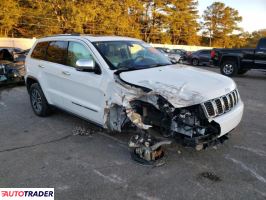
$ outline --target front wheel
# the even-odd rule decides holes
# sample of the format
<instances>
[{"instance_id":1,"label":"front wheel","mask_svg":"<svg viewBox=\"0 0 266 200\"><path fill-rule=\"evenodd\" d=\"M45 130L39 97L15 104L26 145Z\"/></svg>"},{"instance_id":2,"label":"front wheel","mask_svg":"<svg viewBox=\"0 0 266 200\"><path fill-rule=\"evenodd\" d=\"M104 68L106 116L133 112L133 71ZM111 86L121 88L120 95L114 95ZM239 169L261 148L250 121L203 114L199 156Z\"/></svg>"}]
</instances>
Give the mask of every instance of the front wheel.
<instances>
[{"instance_id":1,"label":"front wheel","mask_svg":"<svg viewBox=\"0 0 266 200\"><path fill-rule=\"evenodd\" d=\"M237 63L234 61L224 61L221 66L220 70L223 75L231 77L235 76L238 72L238 70Z\"/></svg>"}]
</instances>

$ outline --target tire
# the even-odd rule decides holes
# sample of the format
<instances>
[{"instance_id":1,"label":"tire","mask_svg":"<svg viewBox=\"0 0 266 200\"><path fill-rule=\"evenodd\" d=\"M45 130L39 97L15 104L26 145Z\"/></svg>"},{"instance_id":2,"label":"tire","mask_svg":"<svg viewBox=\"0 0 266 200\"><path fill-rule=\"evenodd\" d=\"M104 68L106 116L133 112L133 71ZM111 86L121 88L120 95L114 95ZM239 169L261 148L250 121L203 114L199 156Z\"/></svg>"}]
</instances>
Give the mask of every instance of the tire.
<instances>
[{"instance_id":1,"label":"tire","mask_svg":"<svg viewBox=\"0 0 266 200\"><path fill-rule=\"evenodd\" d=\"M47 101L39 84L37 83L35 83L30 86L30 92L29 90L31 105L33 110L36 115L39 116L44 117L49 115L51 110L49 105Z\"/></svg>"},{"instance_id":2,"label":"tire","mask_svg":"<svg viewBox=\"0 0 266 200\"><path fill-rule=\"evenodd\" d=\"M226 76L232 77L238 74L238 67L236 61L229 60L225 60L222 64L220 68L221 74L225 75Z\"/></svg>"},{"instance_id":3,"label":"tire","mask_svg":"<svg viewBox=\"0 0 266 200\"><path fill-rule=\"evenodd\" d=\"M195 58L193 59L192 60L192 65L194 66L198 66L199 64L199 60Z\"/></svg>"},{"instance_id":4,"label":"tire","mask_svg":"<svg viewBox=\"0 0 266 200\"><path fill-rule=\"evenodd\" d=\"M245 74L245 73L249 71L245 69L240 69L239 71L238 69L238 74L241 75Z\"/></svg>"}]
</instances>

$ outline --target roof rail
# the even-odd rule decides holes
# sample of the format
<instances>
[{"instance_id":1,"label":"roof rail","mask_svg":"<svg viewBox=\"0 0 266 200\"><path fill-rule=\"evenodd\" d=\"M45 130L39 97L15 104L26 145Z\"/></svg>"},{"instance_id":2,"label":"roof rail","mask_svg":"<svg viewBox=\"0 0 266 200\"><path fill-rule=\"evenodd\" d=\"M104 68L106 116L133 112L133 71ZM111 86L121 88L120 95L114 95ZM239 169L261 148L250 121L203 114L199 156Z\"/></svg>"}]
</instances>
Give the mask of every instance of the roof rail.
<instances>
[{"instance_id":1,"label":"roof rail","mask_svg":"<svg viewBox=\"0 0 266 200\"><path fill-rule=\"evenodd\" d=\"M76 33L68 33L66 34L58 34L46 36L46 37L50 37L63 36L79 36L82 34Z\"/></svg>"}]
</instances>

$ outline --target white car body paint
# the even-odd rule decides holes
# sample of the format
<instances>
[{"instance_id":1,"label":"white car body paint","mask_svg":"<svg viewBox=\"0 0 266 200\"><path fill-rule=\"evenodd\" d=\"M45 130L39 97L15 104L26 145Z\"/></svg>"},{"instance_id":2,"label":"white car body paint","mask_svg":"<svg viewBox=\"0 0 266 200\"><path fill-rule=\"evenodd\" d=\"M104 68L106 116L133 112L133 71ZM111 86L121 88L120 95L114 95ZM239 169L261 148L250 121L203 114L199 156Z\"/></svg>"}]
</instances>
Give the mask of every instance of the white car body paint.
<instances>
[{"instance_id":1,"label":"white car body paint","mask_svg":"<svg viewBox=\"0 0 266 200\"><path fill-rule=\"evenodd\" d=\"M48 37L38 40L34 46L39 42L44 41L53 41L57 40L64 41L75 41L83 44L92 54L94 59L99 65L102 73L99 76L93 73L81 72L67 66L31 58L32 49L26 59L26 79L32 77L37 79L46 97L49 104L57 106L96 123L107 128L108 113L113 105L120 105L126 108L127 117L134 123L141 128L146 129L150 127L139 121L140 116L133 112L129 101L140 98L146 98L147 102L155 103L156 99L155 95L160 95L163 97L176 108L182 108L203 103L207 101L224 95L236 89L236 84L232 79L215 73L200 69L179 64L125 72L120 73L118 76L114 74L114 70L110 70L109 66L91 42L100 41L141 41L136 39L123 37L104 37L82 36L69 36ZM240 123L243 113L244 105L240 98L238 104L230 111L222 115L211 119L219 124L221 129L219 137L229 132L233 129ZM134 87L131 84L151 89L152 91L147 94L142 89ZM64 74L65 70L69 75ZM119 76L122 80L117 80ZM125 83L120 82L125 81Z\"/></svg>"},{"instance_id":2,"label":"white car body paint","mask_svg":"<svg viewBox=\"0 0 266 200\"><path fill-rule=\"evenodd\" d=\"M213 120L219 124L221 128L221 131L219 137L220 137L228 133L236 127L240 122L242 118L243 114L244 105L242 101L240 100L237 106L235 107L229 112L215 118Z\"/></svg>"},{"instance_id":3,"label":"white car body paint","mask_svg":"<svg viewBox=\"0 0 266 200\"><path fill-rule=\"evenodd\" d=\"M205 70L203 70L192 67L179 64L176 65L160 67L148 69L126 72L121 73L121 78L125 81L137 85L149 88L159 93L169 101L173 105L177 108L189 106L202 103L208 100L216 98L224 95L230 92L236 88L236 86L233 80L227 77Z\"/></svg>"},{"instance_id":4,"label":"white car body paint","mask_svg":"<svg viewBox=\"0 0 266 200\"><path fill-rule=\"evenodd\" d=\"M178 64L175 65L155 68L121 73L121 78L125 81L129 82L133 84L149 88L160 94L174 106L180 108L203 103L207 101L224 95L232 91L236 88L236 84L232 79L219 74L196 68ZM221 132L219 136L220 137L226 134L236 127L240 122L242 118L244 105L242 101L240 100L237 106L229 112L215 118L213 120L219 124L221 128Z\"/></svg>"}]
</instances>

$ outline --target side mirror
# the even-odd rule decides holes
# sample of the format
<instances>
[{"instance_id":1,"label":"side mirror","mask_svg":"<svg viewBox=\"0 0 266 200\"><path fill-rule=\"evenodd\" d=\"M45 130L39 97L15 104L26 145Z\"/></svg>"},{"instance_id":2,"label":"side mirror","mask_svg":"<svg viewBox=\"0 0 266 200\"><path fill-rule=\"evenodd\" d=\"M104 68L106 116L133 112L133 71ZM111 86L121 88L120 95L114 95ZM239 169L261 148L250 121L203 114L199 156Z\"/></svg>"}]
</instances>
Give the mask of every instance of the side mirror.
<instances>
[{"instance_id":1,"label":"side mirror","mask_svg":"<svg viewBox=\"0 0 266 200\"><path fill-rule=\"evenodd\" d=\"M96 68L95 65L95 61L91 59L80 59L76 61L76 69L79 71L81 71L94 72Z\"/></svg>"}]
</instances>

